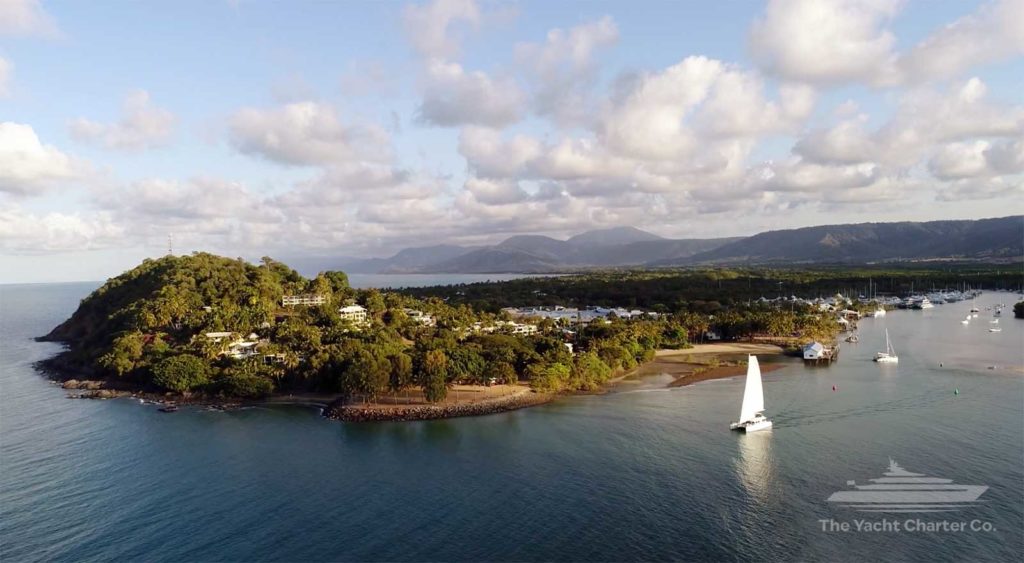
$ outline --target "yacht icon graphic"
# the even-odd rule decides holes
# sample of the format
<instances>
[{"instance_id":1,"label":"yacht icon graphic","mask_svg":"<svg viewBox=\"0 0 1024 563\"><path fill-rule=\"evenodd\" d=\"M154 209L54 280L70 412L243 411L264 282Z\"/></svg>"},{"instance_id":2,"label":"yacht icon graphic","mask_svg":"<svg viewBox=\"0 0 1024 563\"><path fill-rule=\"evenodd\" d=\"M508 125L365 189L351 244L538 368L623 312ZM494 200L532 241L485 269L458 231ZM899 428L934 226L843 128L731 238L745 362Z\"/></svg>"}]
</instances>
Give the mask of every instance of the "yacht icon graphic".
<instances>
[{"instance_id":1,"label":"yacht icon graphic","mask_svg":"<svg viewBox=\"0 0 1024 563\"><path fill-rule=\"evenodd\" d=\"M959 485L949 479L930 477L923 474L909 472L890 459L888 468L883 477L869 480L872 484L858 485L852 480L847 483L853 490L839 491L832 494L826 501L864 512L889 512L894 513L955 511L975 504L978 499L989 487L978 485Z\"/></svg>"}]
</instances>

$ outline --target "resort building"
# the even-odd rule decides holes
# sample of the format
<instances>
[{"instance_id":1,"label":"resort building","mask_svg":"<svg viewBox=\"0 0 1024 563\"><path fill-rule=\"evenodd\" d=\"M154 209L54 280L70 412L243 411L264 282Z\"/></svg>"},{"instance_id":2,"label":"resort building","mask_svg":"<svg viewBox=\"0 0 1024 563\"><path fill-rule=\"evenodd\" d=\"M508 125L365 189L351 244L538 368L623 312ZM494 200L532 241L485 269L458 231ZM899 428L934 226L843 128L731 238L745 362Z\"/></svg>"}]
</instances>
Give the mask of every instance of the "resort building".
<instances>
[{"instance_id":1,"label":"resort building","mask_svg":"<svg viewBox=\"0 0 1024 563\"><path fill-rule=\"evenodd\" d=\"M252 333L243 338L240 334L227 331L221 332L212 332L204 333L204 337L215 343L219 343L223 346L218 354L230 357L234 359L242 359L254 356L257 352L257 346L268 341L260 341L258 334Z\"/></svg>"},{"instance_id":2,"label":"resort building","mask_svg":"<svg viewBox=\"0 0 1024 563\"><path fill-rule=\"evenodd\" d=\"M234 334L233 332L226 331L224 332L210 332L203 334L206 338L216 343L222 342L226 339L230 339Z\"/></svg>"},{"instance_id":3,"label":"resort building","mask_svg":"<svg viewBox=\"0 0 1024 563\"><path fill-rule=\"evenodd\" d=\"M327 301L325 296L317 294L304 294L300 295L287 295L282 298L282 306L318 306L326 304Z\"/></svg>"},{"instance_id":4,"label":"resort building","mask_svg":"<svg viewBox=\"0 0 1024 563\"><path fill-rule=\"evenodd\" d=\"M354 324L365 324L368 318L367 311L364 307L355 304L341 307L338 311L341 318Z\"/></svg>"},{"instance_id":5,"label":"resort building","mask_svg":"<svg viewBox=\"0 0 1024 563\"><path fill-rule=\"evenodd\" d=\"M607 323L609 318L614 317L622 319L636 319L644 316L657 317L656 313L618 308L603 308L599 307L578 309L557 306L553 307L538 307L520 308L508 307L501 310L515 318L545 318L566 324L588 325L592 322Z\"/></svg>"},{"instance_id":6,"label":"resort building","mask_svg":"<svg viewBox=\"0 0 1024 563\"><path fill-rule=\"evenodd\" d=\"M431 315L418 310L406 308L404 311L407 316L413 321L421 325L431 327L436 326L436 319Z\"/></svg>"},{"instance_id":7,"label":"resort building","mask_svg":"<svg viewBox=\"0 0 1024 563\"><path fill-rule=\"evenodd\" d=\"M492 325L486 325L480 322L475 323L469 328L474 332L492 333L497 332L521 336L526 336L536 334L539 328L535 325L510 321L497 321Z\"/></svg>"},{"instance_id":8,"label":"resort building","mask_svg":"<svg viewBox=\"0 0 1024 563\"><path fill-rule=\"evenodd\" d=\"M255 356L257 353L257 346L261 343L256 340L239 340L229 344L227 350L223 354L235 359L243 359Z\"/></svg>"}]
</instances>

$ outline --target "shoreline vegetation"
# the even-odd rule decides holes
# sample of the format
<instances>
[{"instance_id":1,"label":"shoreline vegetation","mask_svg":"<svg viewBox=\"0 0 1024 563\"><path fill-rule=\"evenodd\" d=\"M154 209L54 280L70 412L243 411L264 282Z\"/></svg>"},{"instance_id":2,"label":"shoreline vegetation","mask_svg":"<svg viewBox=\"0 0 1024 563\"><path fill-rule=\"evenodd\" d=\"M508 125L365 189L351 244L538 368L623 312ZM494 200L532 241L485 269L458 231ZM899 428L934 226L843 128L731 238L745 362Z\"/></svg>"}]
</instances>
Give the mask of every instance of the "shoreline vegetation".
<instances>
[{"instance_id":1,"label":"shoreline vegetation","mask_svg":"<svg viewBox=\"0 0 1024 563\"><path fill-rule=\"evenodd\" d=\"M732 269L641 272L602 272L575 276L449 286L401 291L351 288L344 272L323 272L311 280L267 257L257 264L200 253L151 259L112 279L84 299L72 316L39 340L64 343L67 349L37 365L76 396L99 399L130 396L145 402L206 405L212 408L299 403L322 408L327 416L347 420L419 420L500 412L544 403L559 395L602 392L610 385L652 373L673 375L672 387L743 373L747 353L786 352L812 341L834 342L840 332L839 309L873 309L880 305L868 299L852 300L836 293L878 289L877 270L839 270L816 271ZM978 269L890 274L888 287L965 279L1009 285L1017 281L1012 272ZM806 297L800 300L763 299L765 293Z\"/></svg>"},{"instance_id":2,"label":"shoreline vegetation","mask_svg":"<svg viewBox=\"0 0 1024 563\"><path fill-rule=\"evenodd\" d=\"M170 393L164 394L112 387L108 381L70 379L59 383L69 394L69 398L89 398L98 399L131 398L158 405L205 406L219 411L249 407L300 406L319 408L324 417L334 420L350 422L419 421L494 414L546 404L565 394L538 393L525 384L488 386L476 385L457 385L443 403L429 403L421 393L413 392L380 397L375 403L352 401L341 395L311 393L279 395L257 400L226 401L221 398L197 395L181 396ZM580 394L602 393L624 382L654 375L668 375L674 378L666 387L680 387L707 380L729 378L744 374L747 366L738 355L782 355L785 349L774 345L738 342L734 343L696 345L686 349L659 349L652 360L611 378L602 388ZM780 369L789 364L762 363L762 372Z\"/></svg>"}]
</instances>

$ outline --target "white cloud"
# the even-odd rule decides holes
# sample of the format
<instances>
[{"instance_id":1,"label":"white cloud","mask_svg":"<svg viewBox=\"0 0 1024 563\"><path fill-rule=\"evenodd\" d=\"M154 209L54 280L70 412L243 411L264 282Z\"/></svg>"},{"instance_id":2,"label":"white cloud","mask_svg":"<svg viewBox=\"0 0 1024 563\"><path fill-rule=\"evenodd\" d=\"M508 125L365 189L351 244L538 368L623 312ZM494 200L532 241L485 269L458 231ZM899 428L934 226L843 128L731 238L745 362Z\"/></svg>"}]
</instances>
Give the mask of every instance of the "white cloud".
<instances>
[{"instance_id":1,"label":"white cloud","mask_svg":"<svg viewBox=\"0 0 1024 563\"><path fill-rule=\"evenodd\" d=\"M326 165L365 160L387 160L391 157L390 136L381 127L374 125L359 125L342 123L335 109L328 104L308 101L271 109L245 108L234 114L229 121L230 142L242 153L261 156L280 163L298 165Z\"/></svg>"},{"instance_id":2,"label":"white cloud","mask_svg":"<svg viewBox=\"0 0 1024 563\"><path fill-rule=\"evenodd\" d=\"M975 77L963 83L951 85L945 92L922 87L903 93L893 116L875 131L867 131L867 115L845 120L830 128L812 130L795 143L794 152L811 161L826 164L844 164L873 161L899 167L910 167L918 162L938 144L989 137L1014 138L1024 135L1024 106L1009 106L991 102L986 98L987 86Z\"/></svg>"},{"instance_id":3,"label":"white cloud","mask_svg":"<svg viewBox=\"0 0 1024 563\"><path fill-rule=\"evenodd\" d=\"M11 77L13 73L14 66L6 59L0 56L0 98L6 97L10 95L10 87Z\"/></svg>"},{"instance_id":4,"label":"white cloud","mask_svg":"<svg viewBox=\"0 0 1024 563\"><path fill-rule=\"evenodd\" d=\"M65 154L55 147L42 143L30 125L3 121L0 125L0 192L18 196L35 195L61 182L82 177L88 172L88 166L85 162Z\"/></svg>"},{"instance_id":5,"label":"white cloud","mask_svg":"<svg viewBox=\"0 0 1024 563\"><path fill-rule=\"evenodd\" d=\"M485 204L492 205L514 203L525 200L527 196L526 192L514 181L504 180L494 180L474 178L469 178L465 184L465 189L472 194L475 199Z\"/></svg>"},{"instance_id":6,"label":"white cloud","mask_svg":"<svg viewBox=\"0 0 1024 563\"><path fill-rule=\"evenodd\" d=\"M767 163L756 168L753 173L753 189L786 192L790 191L823 194L853 188L861 188L875 183L880 177L878 168L873 164L860 164L841 166L829 166L806 162L797 157L780 163Z\"/></svg>"},{"instance_id":7,"label":"white cloud","mask_svg":"<svg viewBox=\"0 0 1024 563\"><path fill-rule=\"evenodd\" d=\"M14 254L30 254L65 251L76 251L115 247L123 244L124 240L125 230L114 223L108 213L71 214L56 212L39 214L28 211L18 206L0 206L0 250Z\"/></svg>"},{"instance_id":8,"label":"white cloud","mask_svg":"<svg viewBox=\"0 0 1024 563\"><path fill-rule=\"evenodd\" d=\"M897 39L888 26L903 4L902 0L770 0L762 17L755 22L750 33L750 50L755 61L768 72L792 80L823 84L860 82L874 86L897 86L958 77L980 65L1009 59L1024 54L1024 0L999 0L981 5L978 10L936 30L909 50L900 53L896 49Z\"/></svg>"},{"instance_id":9,"label":"white cloud","mask_svg":"<svg viewBox=\"0 0 1024 563\"><path fill-rule=\"evenodd\" d=\"M17 35L25 36L29 35L52 36L59 34L56 24L45 11L38 0L1 0L0 5L0 35Z\"/></svg>"},{"instance_id":10,"label":"white cloud","mask_svg":"<svg viewBox=\"0 0 1024 563\"><path fill-rule=\"evenodd\" d=\"M850 164L870 161L876 157L876 145L870 134L865 128L868 116L861 115L851 119L844 120L829 129L814 129L798 140L792 151L797 154L813 162L829 164Z\"/></svg>"},{"instance_id":11,"label":"white cloud","mask_svg":"<svg viewBox=\"0 0 1024 563\"><path fill-rule=\"evenodd\" d=\"M969 178L991 177L1024 172L1024 139L994 143L983 140L968 142L949 143L943 146L933 155L928 164L929 170L934 177L944 180L959 180Z\"/></svg>"},{"instance_id":12,"label":"white cloud","mask_svg":"<svg viewBox=\"0 0 1024 563\"><path fill-rule=\"evenodd\" d=\"M122 116L117 123L100 123L81 117L69 122L69 130L72 137L81 142L96 143L107 148L123 150L139 150L163 146L168 142L173 134L176 118L170 111L151 105L149 93L144 90L137 90L127 94L122 107Z\"/></svg>"},{"instance_id":13,"label":"white cloud","mask_svg":"<svg viewBox=\"0 0 1024 563\"><path fill-rule=\"evenodd\" d=\"M503 140L501 130L477 127L467 127L460 132L458 150L466 159L471 168L480 176L497 178L514 176L521 173L525 165L541 155L542 147L540 142L528 136L518 135L509 140Z\"/></svg>"},{"instance_id":14,"label":"white cloud","mask_svg":"<svg viewBox=\"0 0 1024 563\"><path fill-rule=\"evenodd\" d=\"M569 125L588 122L592 115L591 91L597 80L597 66L593 58L597 52L618 42L619 34L615 21L608 15L598 20L582 24L566 30L556 28L549 31L543 44L523 43L516 46L515 55L519 65L526 69L533 88L533 103L537 114L552 117L560 123Z\"/></svg>"},{"instance_id":15,"label":"white cloud","mask_svg":"<svg viewBox=\"0 0 1024 563\"><path fill-rule=\"evenodd\" d=\"M472 124L500 127L518 121L522 114L525 98L515 81L509 78L495 79L480 71L465 72L459 64L436 60L428 63L424 80L424 95L419 110L419 119L427 123L443 126L454 126Z\"/></svg>"},{"instance_id":16,"label":"white cloud","mask_svg":"<svg viewBox=\"0 0 1024 563\"><path fill-rule=\"evenodd\" d=\"M419 5L407 5L403 11L402 17L407 35L414 48L423 55L430 58L449 58L457 56L460 50L459 31L456 27L461 24L474 28L481 22L481 11L474 0L435 0Z\"/></svg>"},{"instance_id":17,"label":"white cloud","mask_svg":"<svg viewBox=\"0 0 1024 563\"><path fill-rule=\"evenodd\" d=\"M899 9L901 2L897 0L772 0L768 4L762 17L754 23L750 35L752 57L767 71L792 80L819 83L837 83L849 81L876 81L892 62L896 38L885 26Z\"/></svg>"},{"instance_id":18,"label":"white cloud","mask_svg":"<svg viewBox=\"0 0 1024 563\"><path fill-rule=\"evenodd\" d=\"M938 191L935 198L939 201L958 202L973 200L982 200L1000 198L1019 201L1024 197L1024 177L1008 177L972 178L959 180L948 184ZM1011 208L1006 211L1012 213L1018 210Z\"/></svg>"},{"instance_id":19,"label":"white cloud","mask_svg":"<svg viewBox=\"0 0 1024 563\"><path fill-rule=\"evenodd\" d=\"M639 79L623 101L612 108L602 124L602 136L610 148L627 156L644 159L683 158L697 143L695 136L683 123L685 117L707 97L718 78L724 70L724 65L719 61L702 57L689 57L661 72L648 74Z\"/></svg>"},{"instance_id":20,"label":"white cloud","mask_svg":"<svg viewBox=\"0 0 1024 563\"><path fill-rule=\"evenodd\" d=\"M980 65L1006 59L1024 54L1024 0L1000 0L982 5L977 12L963 17L937 30L902 56L898 63L901 70L910 81L951 78Z\"/></svg>"}]
</instances>

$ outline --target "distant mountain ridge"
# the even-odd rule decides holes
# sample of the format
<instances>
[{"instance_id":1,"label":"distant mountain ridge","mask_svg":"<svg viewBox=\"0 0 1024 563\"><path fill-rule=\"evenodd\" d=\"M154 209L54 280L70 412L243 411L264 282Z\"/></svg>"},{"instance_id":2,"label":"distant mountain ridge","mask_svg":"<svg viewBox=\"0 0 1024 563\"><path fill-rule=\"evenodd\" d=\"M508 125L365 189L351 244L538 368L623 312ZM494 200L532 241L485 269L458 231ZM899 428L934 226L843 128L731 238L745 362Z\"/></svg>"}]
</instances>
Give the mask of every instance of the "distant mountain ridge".
<instances>
[{"instance_id":1,"label":"distant mountain ridge","mask_svg":"<svg viewBox=\"0 0 1024 563\"><path fill-rule=\"evenodd\" d=\"M1024 259L1024 215L992 219L829 225L766 232L748 237L697 239L669 239L632 227L619 227L584 232L564 240L541 235L517 235L491 246L439 245L404 249L388 258L355 259L351 258L319 259L321 263L353 273L548 273L619 267L654 267L759 264L857 264L928 260L1003 261ZM301 261L300 270L319 271L312 267L318 260Z\"/></svg>"},{"instance_id":2,"label":"distant mountain ridge","mask_svg":"<svg viewBox=\"0 0 1024 563\"><path fill-rule=\"evenodd\" d=\"M765 232L679 260L662 261L659 265L734 264L742 263L763 264L849 263L853 264L950 259L985 261L1018 259L1024 257L1024 215L989 219L831 225Z\"/></svg>"}]
</instances>

